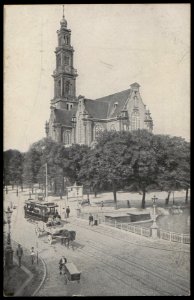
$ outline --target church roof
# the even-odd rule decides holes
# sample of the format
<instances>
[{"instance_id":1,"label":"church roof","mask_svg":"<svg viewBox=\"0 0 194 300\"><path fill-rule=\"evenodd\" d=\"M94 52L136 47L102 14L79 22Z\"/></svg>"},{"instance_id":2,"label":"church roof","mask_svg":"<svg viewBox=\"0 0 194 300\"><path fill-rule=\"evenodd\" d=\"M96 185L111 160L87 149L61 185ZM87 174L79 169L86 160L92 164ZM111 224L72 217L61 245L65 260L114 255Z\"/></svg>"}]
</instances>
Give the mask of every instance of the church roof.
<instances>
[{"instance_id":1,"label":"church roof","mask_svg":"<svg viewBox=\"0 0 194 300\"><path fill-rule=\"evenodd\" d=\"M100 98L94 99L96 100L85 99L85 107L91 117L96 118L103 119L116 117L121 111L123 108L127 99L128 99L131 93L131 89L130 89Z\"/></svg>"},{"instance_id":2,"label":"church roof","mask_svg":"<svg viewBox=\"0 0 194 300\"><path fill-rule=\"evenodd\" d=\"M72 126L71 119L72 121L72 117L76 112L77 108L75 107L76 108L72 108L72 110L56 109L54 109L54 113L55 119L56 122L61 124L64 125L68 126Z\"/></svg>"},{"instance_id":3,"label":"church roof","mask_svg":"<svg viewBox=\"0 0 194 300\"><path fill-rule=\"evenodd\" d=\"M85 99L84 103L85 105L85 107L89 115L94 118L106 119L107 118L108 104L109 103L103 102L101 103L94 100L89 99Z\"/></svg>"}]
</instances>

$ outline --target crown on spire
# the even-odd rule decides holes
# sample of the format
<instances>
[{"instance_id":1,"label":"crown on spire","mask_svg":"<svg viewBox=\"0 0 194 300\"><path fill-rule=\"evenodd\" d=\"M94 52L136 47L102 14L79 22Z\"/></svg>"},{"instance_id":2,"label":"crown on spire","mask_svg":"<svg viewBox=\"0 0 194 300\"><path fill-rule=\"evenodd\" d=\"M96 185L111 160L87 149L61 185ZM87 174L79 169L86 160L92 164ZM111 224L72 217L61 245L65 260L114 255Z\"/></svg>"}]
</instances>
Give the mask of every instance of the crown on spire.
<instances>
[{"instance_id":1,"label":"crown on spire","mask_svg":"<svg viewBox=\"0 0 194 300\"><path fill-rule=\"evenodd\" d=\"M61 21L60 22L62 28L65 27L66 29L67 25L67 22L64 15L64 4L63 7L63 17Z\"/></svg>"}]
</instances>

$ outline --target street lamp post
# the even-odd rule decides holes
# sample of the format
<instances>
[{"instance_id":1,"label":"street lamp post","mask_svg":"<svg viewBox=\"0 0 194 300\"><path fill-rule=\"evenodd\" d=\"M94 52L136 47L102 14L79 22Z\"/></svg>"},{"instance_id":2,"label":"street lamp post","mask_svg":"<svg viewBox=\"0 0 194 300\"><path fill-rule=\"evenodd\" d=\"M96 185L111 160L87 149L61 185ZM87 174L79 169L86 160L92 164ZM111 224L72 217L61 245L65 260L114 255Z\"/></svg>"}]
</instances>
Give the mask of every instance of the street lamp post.
<instances>
[{"instance_id":1,"label":"street lamp post","mask_svg":"<svg viewBox=\"0 0 194 300\"><path fill-rule=\"evenodd\" d=\"M153 205L153 223L151 227L152 237L153 238L155 239L158 238L158 227L156 223L156 200L158 200L158 198L154 195L153 199L152 197Z\"/></svg>"},{"instance_id":2,"label":"street lamp post","mask_svg":"<svg viewBox=\"0 0 194 300\"><path fill-rule=\"evenodd\" d=\"M6 265L8 268L12 266L13 266L13 252L11 244L11 218L12 212L9 206L5 212L6 212L8 228L7 243L6 247L5 248L5 259Z\"/></svg>"}]
</instances>

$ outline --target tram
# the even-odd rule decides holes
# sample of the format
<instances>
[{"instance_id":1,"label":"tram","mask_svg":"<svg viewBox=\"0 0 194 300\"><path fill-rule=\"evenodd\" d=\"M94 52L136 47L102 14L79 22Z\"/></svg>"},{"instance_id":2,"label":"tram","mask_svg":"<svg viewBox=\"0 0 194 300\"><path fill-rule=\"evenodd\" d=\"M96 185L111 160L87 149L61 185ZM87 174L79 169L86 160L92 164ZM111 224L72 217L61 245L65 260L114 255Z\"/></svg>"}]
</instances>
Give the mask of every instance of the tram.
<instances>
[{"instance_id":1,"label":"tram","mask_svg":"<svg viewBox=\"0 0 194 300\"><path fill-rule=\"evenodd\" d=\"M54 215L56 214L58 205L52 202L48 202L42 203L44 202L39 202L31 200L27 200L26 202L25 200L24 210L24 214L25 218L30 218L38 220L45 222L47 222L49 217Z\"/></svg>"}]
</instances>

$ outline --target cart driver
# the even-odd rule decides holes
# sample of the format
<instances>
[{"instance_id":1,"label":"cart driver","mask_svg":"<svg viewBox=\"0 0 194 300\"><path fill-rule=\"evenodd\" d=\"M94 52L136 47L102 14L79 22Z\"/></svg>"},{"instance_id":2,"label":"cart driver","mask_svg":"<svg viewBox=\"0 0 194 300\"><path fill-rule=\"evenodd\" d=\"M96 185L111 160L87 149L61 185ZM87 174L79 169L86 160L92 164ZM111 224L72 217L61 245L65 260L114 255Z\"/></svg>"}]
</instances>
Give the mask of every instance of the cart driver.
<instances>
[{"instance_id":1,"label":"cart driver","mask_svg":"<svg viewBox=\"0 0 194 300\"><path fill-rule=\"evenodd\" d=\"M62 273L62 268L64 271L65 274L65 268L64 267L67 262L67 260L65 256L62 256L60 260L59 259L59 264L60 276Z\"/></svg>"}]
</instances>

